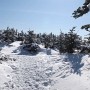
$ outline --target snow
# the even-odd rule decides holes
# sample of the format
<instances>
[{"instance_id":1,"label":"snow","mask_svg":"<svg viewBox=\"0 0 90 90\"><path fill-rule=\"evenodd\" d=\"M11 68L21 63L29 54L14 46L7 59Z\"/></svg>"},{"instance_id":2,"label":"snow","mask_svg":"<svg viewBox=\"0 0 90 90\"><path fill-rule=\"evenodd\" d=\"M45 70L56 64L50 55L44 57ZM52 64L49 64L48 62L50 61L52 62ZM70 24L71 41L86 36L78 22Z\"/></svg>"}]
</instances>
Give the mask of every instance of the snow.
<instances>
[{"instance_id":1,"label":"snow","mask_svg":"<svg viewBox=\"0 0 90 90\"><path fill-rule=\"evenodd\" d=\"M11 78L9 76L12 70L8 65L7 63L2 63L4 64L0 64L0 88L4 85L2 84L10 80Z\"/></svg>"},{"instance_id":2,"label":"snow","mask_svg":"<svg viewBox=\"0 0 90 90\"><path fill-rule=\"evenodd\" d=\"M19 50L20 45L21 41L17 41L15 42L3 47L1 51L1 53L7 54L11 54L16 50L18 49ZM19 53L19 52L20 51L16 52Z\"/></svg>"},{"instance_id":3,"label":"snow","mask_svg":"<svg viewBox=\"0 0 90 90\"><path fill-rule=\"evenodd\" d=\"M22 49L22 45L20 45L21 41L17 41L7 46L3 46L1 51L0 52L0 90L90 90L89 83L90 85L90 57L89 55L79 54L63 54L59 55L59 52L55 50L49 49L45 49L43 45L39 45L41 49L41 51L36 55L31 55L27 52ZM47 51L49 50L49 52L47 55Z\"/></svg>"},{"instance_id":4,"label":"snow","mask_svg":"<svg viewBox=\"0 0 90 90\"><path fill-rule=\"evenodd\" d=\"M70 75L70 76L64 79L58 78L58 80L56 84L49 89L52 90L89 90L90 88L89 86L90 82L90 81L88 82L84 77L83 75L82 77L75 75Z\"/></svg>"}]
</instances>

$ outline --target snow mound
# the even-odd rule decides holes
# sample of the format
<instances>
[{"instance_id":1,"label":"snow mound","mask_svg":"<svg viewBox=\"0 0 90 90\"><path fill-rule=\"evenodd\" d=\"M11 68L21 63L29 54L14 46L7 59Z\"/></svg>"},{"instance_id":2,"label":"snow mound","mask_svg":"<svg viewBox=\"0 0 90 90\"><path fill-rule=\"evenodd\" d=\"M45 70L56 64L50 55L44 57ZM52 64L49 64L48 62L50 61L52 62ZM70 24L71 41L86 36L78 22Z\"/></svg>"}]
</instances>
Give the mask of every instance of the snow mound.
<instances>
[{"instance_id":1,"label":"snow mound","mask_svg":"<svg viewBox=\"0 0 90 90\"><path fill-rule=\"evenodd\" d=\"M18 54L17 55L19 54L20 55L28 55L29 53L28 52L24 50L22 45L20 45L21 43L21 41L16 41L6 46L2 47L2 48L0 52L1 53L8 55Z\"/></svg>"},{"instance_id":2,"label":"snow mound","mask_svg":"<svg viewBox=\"0 0 90 90\"><path fill-rule=\"evenodd\" d=\"M58 55L59 53L59 51L48 48L44 48L44 47L45 46L40 44L39 46L41 50L40 49L39 55Z\"/></svg>"},{"instance_id":3,"label":"snow mound","mask_svg":"<svg viewBox=\"0 0 90 90\"><path fill-rule=\"evenodd\" d=\"M21 43L21 41L16 41L14 42L10 44L8 45L10 46L19 47Z\"/></svg>"},{"instance_id":4,"label":"snow mound","mask_svg":"<svg viewBox=\"0 0 90 90\"><path fill-rule=\"evenodd\" d=\"M8 45L3 47L1 51L1 53L8 54L14 54L12 53L20 47L20 45L21 41L18 41L14 42ZM18 53L18 52L17 51L17 53Z\"/></svg>"},{"instance_id":5,"label":"snow mound","mask_svg":"<svg viewBox=\"0 0 90 90\"><path fill-rule=\"evenodd\" d=\"M13 54L26 55L30 55L29 51L23 49L23 45L19 45L21 44L21 41L16 41L6 46L5 44L4 48L3 46L0 52L4 54L11 55L9 54ZM40 51L39 51L38 55L58 55L60 53L58 51L48 48L49 49L44 48L44 46L40 44L39 47L40 47Z\"/></svg>"}]
</instances>

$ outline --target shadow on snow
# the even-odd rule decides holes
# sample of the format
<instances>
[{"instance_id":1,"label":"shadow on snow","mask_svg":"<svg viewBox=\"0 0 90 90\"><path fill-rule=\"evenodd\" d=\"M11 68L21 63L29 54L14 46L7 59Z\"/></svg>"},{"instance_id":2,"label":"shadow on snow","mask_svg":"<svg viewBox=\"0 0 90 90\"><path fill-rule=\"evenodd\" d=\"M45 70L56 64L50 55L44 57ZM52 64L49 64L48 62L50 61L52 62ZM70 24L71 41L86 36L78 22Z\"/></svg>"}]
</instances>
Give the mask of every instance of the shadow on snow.
<instances>
[{"instance_id":1,"label":"shadow on snow","mask_svg":"<svg viewBox=\"0 0 90 90\"><path fill-rule=\"evenodd\" d=\"M84 63L81 63L82 57L85 55L83 54L69 54L65 55L67 56L65 60L68 62L70 62L71 66L71 70L72 68L71 73L75 73L81 75L81 72L80 68L84 66Z\"/></svg>"}]
</instances>

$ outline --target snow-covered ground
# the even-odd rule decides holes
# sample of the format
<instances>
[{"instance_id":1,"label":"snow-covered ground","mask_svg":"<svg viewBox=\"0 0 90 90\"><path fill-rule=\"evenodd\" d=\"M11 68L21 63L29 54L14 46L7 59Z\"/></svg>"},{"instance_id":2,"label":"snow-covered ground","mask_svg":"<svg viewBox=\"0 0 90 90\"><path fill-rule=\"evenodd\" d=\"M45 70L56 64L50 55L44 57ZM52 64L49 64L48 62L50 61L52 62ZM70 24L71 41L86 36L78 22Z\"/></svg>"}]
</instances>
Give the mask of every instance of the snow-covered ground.
<instances>
[{"instance_id":1,"label":"snow-covered ground","mask_svg":"<svg viewBox=\"0 0 90 90\"><path fill-rule=\"evenodd\" d=\"M89 55L77 54L65 54L59 55L58 51L53 50L49 51L49 55L47 55L47 50L41 45L40 44L41 50L37 55L31 55L26 51L23 50L21 45L19 44L22 42L18 41L13 43L8 46L4 46L0 52L0 90L90 90L89 83L90 85L90 59Z\"/></svg>"}]
</instances>

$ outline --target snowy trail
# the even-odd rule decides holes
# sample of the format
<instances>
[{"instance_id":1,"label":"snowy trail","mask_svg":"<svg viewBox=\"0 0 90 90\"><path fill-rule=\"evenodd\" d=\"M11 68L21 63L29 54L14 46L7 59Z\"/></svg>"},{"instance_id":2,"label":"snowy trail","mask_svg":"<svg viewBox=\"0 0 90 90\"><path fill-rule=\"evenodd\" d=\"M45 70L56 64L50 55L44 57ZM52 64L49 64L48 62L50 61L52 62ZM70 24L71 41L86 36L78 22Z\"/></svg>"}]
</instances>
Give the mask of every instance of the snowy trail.
<instances>
[{"instance_id":1,"label":"snowy trail","mask_svg":"<svg viewBox=\"0 0 90 90\"><path fill-rule=\"evenodd\" d=\"M88 56L84 56L83 58L84 60L82 61L87 65L82 68L81 69L83 74L80 76L76 74L71 74L71 66L69 62L65 62L64 59L65 59L65 55L38 55L34 56L24 55L10 55L10 57L15 59L15 61L11 60L9 60L7 61L7 65L11 71L6 74L10 76L9 80L5 79L7 80L3 82L5 84L0 87L0 90L73 90L89 90L90 78L90 73L89 67L89 63L90 65ZM87 73L86 69L88 69L89 70ZM83 61L85 60L86 58L86 61Z\"/></svg>"},{"instance_id":2,"label":"snowy trail","mask_svg":"<svg viewBox=\"0 0 90 90\"><path fill-rule=\"evenodd\" d=\"M65 54L59 55L58 52L57 52L53 50L51 51L51 55L47 55L46 52L45 48L42 48L42 50L39 54L35 55L23 54L25 55L20 54L22 55L19 54L22 48L20 48L20 42L13 42L10 47L6 46L2 48L1 52L6 57L3 57L4 59L1 58L1 53L0 55L0 81L0 90L90 90L89 83L90 85L90 57L89 55L73 54ZM13 51L17 51L16 52L12 53ZM7 51L10 50L9 52ZM25 51L24 53L26 53ZM5 61L2 61L3 60Z\"/></svg>"},{"instance_id":3,"label":"snowy trail","mask_svg":"<svg viewBox=\"0 0 90 90\"><path fill-rule=\"evenodd\" d=\"M6 62L8 63L8 66L10 66L12 70L12 74L11 72L10 77L12 77L11 80L10 79L7 83L6 81L5 84L3 88L0 88L0 90L50 90L50 87L54 85L55 84L55 80L52 78L51 77L61 70L62 72L58 74L61 74L63 72L63 74L59 76L63 77L62 76L66 73L67 75L67 72L64 72L65 65L64 64L63 62L62 64L62 60L61 60L59 55L41 55L43 56L39 55L34 56L16 55L10 55L10 57L15 59L17 61L10 61ZM59 67L62 66L61 68Z\"/></svg>"},{"instance_id":4,"label":"snowy trail","mask_svg":"<svg viewBox=\"0 0 90 90\"><path fill-rule=\"evenodd\" d=\"M11 57L13 57L17 59L16 61L8 61L9 66L13 69L13 71L11 75L12 79L11 81L7 82L6 86L1 89L0 90L49 90L49 88L52 83L52 81L46 73L47 66L47 62L49 59L48 57L44 55L43 57L41 56L25 56L21 55L23 56L12 55Z\"/></svg>"}]
</instances>

